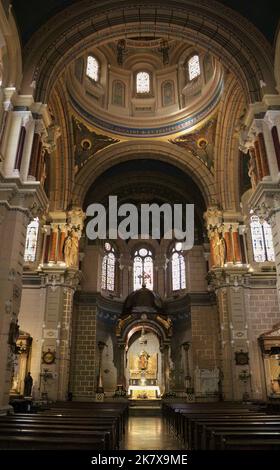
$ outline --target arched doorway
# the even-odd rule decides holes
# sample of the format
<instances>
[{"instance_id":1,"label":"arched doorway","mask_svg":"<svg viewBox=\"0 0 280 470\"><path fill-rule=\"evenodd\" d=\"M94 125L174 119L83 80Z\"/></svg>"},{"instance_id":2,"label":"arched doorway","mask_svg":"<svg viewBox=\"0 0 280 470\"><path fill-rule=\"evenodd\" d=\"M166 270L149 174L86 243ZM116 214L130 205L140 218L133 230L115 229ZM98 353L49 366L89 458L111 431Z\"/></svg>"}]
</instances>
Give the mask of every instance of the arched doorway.
<instances>
[{"instance_id":1,"label":"arched doorway","mask_svg":"<svg viewBox=\"0 0 280 470\"><path fill-rule=\"evenodd\" d=\"M118 387L126 390L130 399L158 399L169 391L170 360L170 348L172 333L172 321L165 313L163 304L161 298L144 286L140 289L135 291L129 295L125 301L122 314L118 322L116 332L118 339L119 352L118 363Z\"/></svg>"},{"instance_id":2,"label":"arched doorway","mask_svg":"<svg viewBox=\"0 0 280 470\"><path fill-rule=\"evenodd\" d=\"M161 350L161 339L155 331L148 325L139 326L132 328L128 335L126 347L125 376L128 394L131 399L154 399L160 397L164 386L162 365L163 361Z\"/></svg>"}]
</instances>

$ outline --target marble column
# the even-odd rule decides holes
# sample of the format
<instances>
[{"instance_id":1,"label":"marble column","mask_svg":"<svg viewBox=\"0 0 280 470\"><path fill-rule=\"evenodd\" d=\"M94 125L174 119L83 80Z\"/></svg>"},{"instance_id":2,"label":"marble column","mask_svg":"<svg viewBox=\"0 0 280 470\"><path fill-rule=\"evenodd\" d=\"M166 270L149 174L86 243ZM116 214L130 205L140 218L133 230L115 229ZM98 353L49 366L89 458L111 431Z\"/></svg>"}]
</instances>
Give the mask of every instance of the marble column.
<instances>
[{"instance_id":1,"label":"marble column","mask_svg":"<svg viewBox=\"0 0 280 470\"><path fill-rule=\"evenodd\" d=\"M7 145L6 151L4 156L4 163L3 167L4 175L8 177L18 176L18 170L15 170L15 166L20 136L22 128L22 121L25 113L21 111L11 111L11 116L9 122L9 128L5 129L8 134L7 140L8 138L9 145Z\"/></svg>"}]
</instances>

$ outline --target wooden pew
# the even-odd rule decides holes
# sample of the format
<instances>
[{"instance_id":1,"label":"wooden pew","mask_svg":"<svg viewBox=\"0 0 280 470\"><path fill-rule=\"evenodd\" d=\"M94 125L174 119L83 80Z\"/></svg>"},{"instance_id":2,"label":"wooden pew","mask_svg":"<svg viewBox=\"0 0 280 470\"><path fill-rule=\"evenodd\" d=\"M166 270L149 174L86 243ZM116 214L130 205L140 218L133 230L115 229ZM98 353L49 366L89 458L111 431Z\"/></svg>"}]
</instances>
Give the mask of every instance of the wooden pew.
<instances>
[{"instance_id":1,"label":"wooden pew","mask_svg":"<svg viewBox=\"0 0 280 470\"><path fill-rule=\"evenodd\" d=\"M0 449L59 449L88 449L113 450L119 447L128 413L128 408L127 404L113 404L109 403L103 404L96 403L92 404L86 403L80 404L73 403L65 405L65 408L61 405L42 413L34 414L19 414L0 417Z\"/></svg>"}]
</instances>

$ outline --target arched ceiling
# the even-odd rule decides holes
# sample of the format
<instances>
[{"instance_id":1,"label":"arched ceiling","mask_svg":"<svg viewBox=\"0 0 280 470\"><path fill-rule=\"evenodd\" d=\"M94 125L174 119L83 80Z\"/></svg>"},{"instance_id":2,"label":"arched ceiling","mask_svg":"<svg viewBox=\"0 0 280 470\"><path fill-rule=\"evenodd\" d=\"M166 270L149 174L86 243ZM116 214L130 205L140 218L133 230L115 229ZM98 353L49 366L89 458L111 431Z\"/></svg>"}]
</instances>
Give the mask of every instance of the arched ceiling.
<instances>
[{"instance_id":1,"label":"arched ceiling","mask_svg":"<svg viewBox=\"0 0 280 470\"><path fill-rule=\"evenodd\" d=\"M40 8L38 8L38 0L32 0L25 1L19 0L13 0L11 1L21 35L22 40L24 44L28 41L33 33L37 30L49 19L54 15L71 5L81 0L48 0L44 2L40 1ZM269 0L264 3L262 0L254 0L253 5L252 2L246 2L243 0L220 0L219 2L233 9L238 12L254 24L266 37L272 43L273 43L280 12L279 2L273 0ZM165 4L164 0L162 0L162 4Z\"/></svg>"},{"instance_id":2,"label":"arched ceiling","mask_svg":"<svg viewBox=\"0 0 280 470\"><path fill-rule=\"evenodd\" d=\"M127 161L113 166L100 175L94 182L87 192L84 202L84 212L91 203L100 203L107 207L108 203L108 196L118 196L118 205L128 203L133 204L140 209L140 204L157 204L160 206L166 203L171 205L176 204L194 204L195 218L195 234L196 242L203 243L203 228L204 226L203 215L206 209L205 201L198 186L191 177L178 168L168 163L152 159L143 159Z\"/></svg>"}]
</instances>

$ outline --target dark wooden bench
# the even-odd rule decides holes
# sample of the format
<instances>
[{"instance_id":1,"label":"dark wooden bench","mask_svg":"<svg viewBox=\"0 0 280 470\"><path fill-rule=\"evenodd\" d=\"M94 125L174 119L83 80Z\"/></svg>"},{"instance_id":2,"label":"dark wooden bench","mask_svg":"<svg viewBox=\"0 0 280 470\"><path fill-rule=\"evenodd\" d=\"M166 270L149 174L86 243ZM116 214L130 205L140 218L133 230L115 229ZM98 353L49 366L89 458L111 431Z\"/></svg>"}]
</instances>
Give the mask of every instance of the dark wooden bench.
<instances>
[{"instance_id":1,"label":"dark wooden bench","mask_svg":"<svg viewBox=\"0 0 280 470\"><path fill-rule=\"evenodd\" d=\"M118 404L115 406L111 404L82 404L71 403L71 405L67 404L65 408L61 405L55 408L42 413L34 414L19 414L0 417L0 449L60 449L88 449L111 450L119 448L127 417L127 404Z\"/></svg>"}]
</instances>

